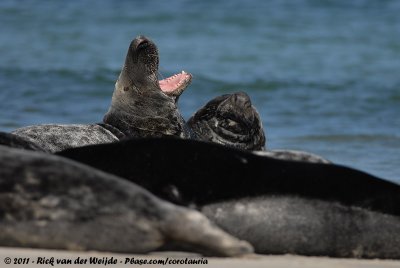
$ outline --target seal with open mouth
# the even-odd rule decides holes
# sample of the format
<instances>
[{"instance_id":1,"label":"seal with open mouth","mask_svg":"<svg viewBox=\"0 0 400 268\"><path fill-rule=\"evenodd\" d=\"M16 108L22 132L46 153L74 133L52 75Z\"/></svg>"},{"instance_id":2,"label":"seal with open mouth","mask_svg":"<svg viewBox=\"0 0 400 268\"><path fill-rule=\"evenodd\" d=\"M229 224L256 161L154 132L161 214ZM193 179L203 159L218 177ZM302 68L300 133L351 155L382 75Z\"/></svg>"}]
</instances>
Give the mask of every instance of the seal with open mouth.
<instances>
[{"instance_id":1,"label":"seal with open mouth","mask_svg":"<svg viewBox=\"0 0 400 268\"><path fill-rule=\"evenodd\" d=\"M192 130L195 137L200 140L213 142L241 149L252 150L263 150L265 147L265 136L261 119L256 109L252 104L249 96L244 91L231 94L226 94L213 99L200 109L188 120L187 124Z\"/></svg>"},{"instance_id":2,"label":"seal with open mouth","mask_svg":"<svg viewBox=\"0 0 400 268\"><path fill-rule=\"evenodd\" d=\"M101 124L77 124L65 125L53 124L37 125L20 128L11 133L33 142L45 150L52 152L60 151L68 148L94 144L115 142L124 137L142 137L172 135L184 138L189 137L189 132L176 106L176 100L190 83L192 75L183 71L166 79L157 81L159 58L156 45L150 40L143 36L138 36L130 44L123 68L116 83L111 105Z\"/></svg>"},{"instance_id":3,"label":"seal with open mouth","mask_svg":"<svg viewBox=\"0 0 400 268\"><path fill-rule=\"evenodd\" d=\"M175 101L191 81L192 76L184 71L171 77L158 81L158 69L159 59L156 45L150 40L143 36L138 36L130 44L123 68L116 83L112 99L111 107L104 117L103 122L116 128L128 137L158 137L167 135L171 135L183 138L189 138L189 133L185 126L184 120L178 110Z\"/></svg>"}]
</instances>

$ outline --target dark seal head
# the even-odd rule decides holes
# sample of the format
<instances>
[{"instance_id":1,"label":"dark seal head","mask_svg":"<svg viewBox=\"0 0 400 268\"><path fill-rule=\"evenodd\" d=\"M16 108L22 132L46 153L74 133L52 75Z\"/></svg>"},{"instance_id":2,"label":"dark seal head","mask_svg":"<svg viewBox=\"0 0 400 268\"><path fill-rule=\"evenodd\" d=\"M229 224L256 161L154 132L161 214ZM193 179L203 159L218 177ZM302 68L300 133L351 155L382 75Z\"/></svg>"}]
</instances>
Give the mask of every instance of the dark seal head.
<instances>
[{"instance_id":1,"label":"dark seal head","mask_svg":"<svg viewBox=\"0 0 400 268\"><path fill-rule=\"evenodd\" d=\"M138 36L131 43L128 49L124 65L115 86L111 106L103 119L104 123L113 126L129 137L158 137L167 135L171 135L185 138L189 136L188 132L185 127L183 119L177 108L175 100L189 84L191 80L191 75L183 71L180 73L160 81L158 79L158 73L159 59L157 47L152 41L143 36Z\"/></svg>"},{"instance_id":2,"label":"dark seal head","mask_svg":"<svg viewBox=\"0 0 400 268\"><path fill-rule=\"evenodd\" d=\"M243 92L238 92L231 94L226 94L215 98L209 102L195 113L188 121L188 125L192 130L196 138L200 140L213 142L237 148L249 150L263 150L265 146L265 135L260 117L247 94Z\"/></svg>"}]
</instances>

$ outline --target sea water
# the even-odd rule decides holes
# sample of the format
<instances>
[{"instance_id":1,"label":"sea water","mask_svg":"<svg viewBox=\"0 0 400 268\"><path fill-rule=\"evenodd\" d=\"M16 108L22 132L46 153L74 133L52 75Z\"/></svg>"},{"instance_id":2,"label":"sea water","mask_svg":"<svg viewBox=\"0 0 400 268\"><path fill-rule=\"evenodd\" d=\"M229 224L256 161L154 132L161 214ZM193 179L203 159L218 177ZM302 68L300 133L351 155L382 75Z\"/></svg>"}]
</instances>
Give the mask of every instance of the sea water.
<instances>
[{"instance_id":1,"label":"sea water","mask_svg":"<svg viewBox=\"0 0 400 268\"><path fill-rule=\"evenodd\" d=\"M265 1L261 0L231 1L191 1L187 0L169 1L114 1L110 0L64 1L37 0L25 1L1 0L0 5L0 131L9 131L22 126L46 123L92 123L101 121L110 104L115 82L124 60L129 43L136 35L143 34L151 38L158 46L160 54L160 74L165 77L184 70L193 74L193 82L179 99L179 108L186 119L209 100L219 95L239 91L247 92L262 118L267 137L267 147L271 149L283 148L310 151L337 163L357 168L378 176L400 183L400 1L332 0Z\"/></svg>"}]
</instances>

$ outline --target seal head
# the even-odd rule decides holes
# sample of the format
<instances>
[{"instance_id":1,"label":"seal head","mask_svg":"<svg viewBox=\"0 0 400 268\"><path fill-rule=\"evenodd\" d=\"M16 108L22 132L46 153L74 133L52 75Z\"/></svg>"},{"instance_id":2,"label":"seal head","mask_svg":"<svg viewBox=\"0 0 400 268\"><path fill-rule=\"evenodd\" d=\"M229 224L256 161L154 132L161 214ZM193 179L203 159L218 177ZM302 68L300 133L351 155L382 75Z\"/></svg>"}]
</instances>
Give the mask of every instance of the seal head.
<instances>
[{"instance_id":1,"label":"seal head","mask_svg":"<svg viewBox=\"0 0 400 268\"><path fill-rule=\"evenodd\" d=\"M192 130L196 138L200 140L213 142L237 148L249 150L263 150L265 146L265 135L260 117L247 94L243 92L239 92L231 94L226 94L213 99L195 113L188 121L188 125Z\"/></svg>"},{"instance_id":2,"label":"seal head","mask_svg":"<svg viewBox=\"0 0 400 268\"><path fill-rule=\"evenodd\" d=\"M189 133L185 128L184 121L177 108L175 100L189 84L192 76L184 71L171 77L158 81L158 75L159 57L156 45L149 39L143 36L138 36L130 43L124 65L115 86L111 106L109 110L104 117L103 122L116 128L129 137L158 137L168 135L178 136L184 138L189 137Z\"/></svg>"}]
</instances>

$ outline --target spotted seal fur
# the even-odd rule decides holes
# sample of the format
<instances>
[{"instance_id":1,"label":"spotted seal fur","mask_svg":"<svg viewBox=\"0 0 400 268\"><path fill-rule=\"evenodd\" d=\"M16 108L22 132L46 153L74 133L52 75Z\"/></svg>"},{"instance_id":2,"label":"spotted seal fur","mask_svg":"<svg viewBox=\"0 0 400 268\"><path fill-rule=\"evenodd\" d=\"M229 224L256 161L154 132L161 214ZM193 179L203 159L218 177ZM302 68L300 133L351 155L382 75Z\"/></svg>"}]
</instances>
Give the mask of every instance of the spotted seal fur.
<instances>
[{"instance_id":1,"label":"spotted seal fur","mask_svg":"<svg viewBox=\"0 0 400 268\"><path fill-rule=\"evenodd\" d=\"M21 137L11 133L1 132L0 130L0 145L7 146L14 148L24 149L29 150L47 152L47 151L35 143L23 137Z\"/></svg>"}]
</instances>

